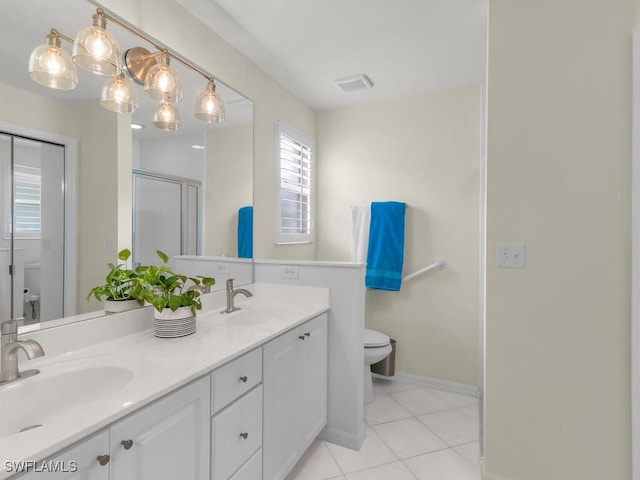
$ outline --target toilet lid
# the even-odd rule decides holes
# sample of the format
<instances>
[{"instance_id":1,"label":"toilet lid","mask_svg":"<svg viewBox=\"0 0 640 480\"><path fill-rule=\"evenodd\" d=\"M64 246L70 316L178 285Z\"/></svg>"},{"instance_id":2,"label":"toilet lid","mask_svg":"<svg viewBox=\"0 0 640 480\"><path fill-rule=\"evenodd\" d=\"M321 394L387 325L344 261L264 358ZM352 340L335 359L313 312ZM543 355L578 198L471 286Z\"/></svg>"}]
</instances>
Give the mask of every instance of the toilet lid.
<instances>
[{"instance_id":1,"label":"toilet lid","mask_svg":"<svg viewBox=\"0 0 640 480\"><path fill-rule=\"evenodd\" d=\"M368 329L364 329L364 343L365 347L380 347L384 346L389 345L390 341L388 336L380 332L373 330Z\"/></svg>"}]
</instances>

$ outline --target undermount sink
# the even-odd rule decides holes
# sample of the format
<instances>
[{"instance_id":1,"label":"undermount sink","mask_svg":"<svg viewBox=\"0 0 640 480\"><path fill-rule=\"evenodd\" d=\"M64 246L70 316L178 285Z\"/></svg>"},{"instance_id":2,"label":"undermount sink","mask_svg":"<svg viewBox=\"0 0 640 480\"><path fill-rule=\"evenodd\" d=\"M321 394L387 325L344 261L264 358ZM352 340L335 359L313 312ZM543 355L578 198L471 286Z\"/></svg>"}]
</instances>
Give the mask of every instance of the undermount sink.
<instances>
[{"instance_id":1,"label":"undermount sink","mask_svg":"<svg viewBox=\"0 0 640 480\"><path fill-rule=\"evenodd\" d=\"M224 314L224 322L229 325L257 325L273 323L287 317L291 314L291 310L285 307L274 305L251 305L250 303L242 306L240 311L234 312L230 314Z\"/></svg>"},{"instance_id":2,"label":"undermount sink","mask_svg":"<svg viewBox=\"0 0 640 480\"><path fill-rule=\"evenodd\" d=\"M55 420L57 416L81 407L86 408L86 404L125 387L133 377L133 372L126 367L114 366L96 366L87 368L69 369L62 372L49 374L43 366L40 374L0 387L0 409L3 413L0 419L0 437L8 436L35 429Z\"/></svg>"}]
</instances>

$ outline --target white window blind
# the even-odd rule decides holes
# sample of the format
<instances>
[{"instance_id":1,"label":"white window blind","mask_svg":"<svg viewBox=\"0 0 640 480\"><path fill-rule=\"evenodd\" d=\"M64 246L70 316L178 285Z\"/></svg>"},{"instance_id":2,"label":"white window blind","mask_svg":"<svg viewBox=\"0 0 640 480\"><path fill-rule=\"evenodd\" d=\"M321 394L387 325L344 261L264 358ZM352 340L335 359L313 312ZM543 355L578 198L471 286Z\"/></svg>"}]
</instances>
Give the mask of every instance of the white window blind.
<instances>
[{"instance_id":1,"label":"white window blind","mask_svg":"<svg viewBox=\"0 0 640 480\"><path fill-rule=\"evenodd\" d=\"M283 122L278 121L277 137L279 168L278 188L279 192L277 209L276 243L310 243L312 238L312 167L313 143L310 138Z\"/></svg>"},{"instance_id":2,"label":"white window blind","mask_svg":"<svg viewBox=\"0 0 640 480\"><path fill-rule=\"evenodd\" d=\"M13 228L14 234L39 234L41 231L41 181L42 177L40 168L15 165L14 170L14 201Z\"/></svg>"}]
</instances>

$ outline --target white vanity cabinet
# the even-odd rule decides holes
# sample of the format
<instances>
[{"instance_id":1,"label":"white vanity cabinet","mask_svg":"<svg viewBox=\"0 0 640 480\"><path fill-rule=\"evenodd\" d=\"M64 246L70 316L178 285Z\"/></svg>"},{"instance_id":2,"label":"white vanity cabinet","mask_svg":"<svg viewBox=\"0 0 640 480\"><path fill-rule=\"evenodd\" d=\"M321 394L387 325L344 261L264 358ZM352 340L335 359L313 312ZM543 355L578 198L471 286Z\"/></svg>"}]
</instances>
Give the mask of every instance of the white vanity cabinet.
<instances>
[{"instance_id":1,"label":"white vanity cabinet","mask_svg":"<svg viewBox=\"0 0 640 480\"><path fill-rule=\"evenodd\" d=\"M19 480L36 480L40 479L55 480L109 480L109 431L103 431L91 437L48 460L38 463L35 471L31 471L19 477Z\"/></svg>"},{"instance_id":2,"label":"white vanity cabinet","mask_svg":"<svg viewBox=\"0 0 640 480\"><path fill-rule=\"evenodd\" d=\"M212 373L212 391L211 448L211 480L260 480L262 476L261 450L263 433L262 347L246 354Z\"/></svg>"},{"instance_id":3,"label":"white vanity cabinet","mask_svg":"<svg viewBox=\"0 0 640 480\"><path fill-rule=\"evenodd\" d=\"M283 480L311 443L326 424L327 416L327 315L323 314L264 344L264 425L263 448L263 480Z\"/></svg>"},{"instance_id":4,"label":"white vanity cabinet","mask_svg":"<svg viewBox=\"0 0 640 480\"><path fill-rule=\"evenodd\" d=\"M109 471L111 480L209 480L209 449L210 385L209 376L205 376L116 423L109 429L111 458Z\"/></svg>"}]
</instances>

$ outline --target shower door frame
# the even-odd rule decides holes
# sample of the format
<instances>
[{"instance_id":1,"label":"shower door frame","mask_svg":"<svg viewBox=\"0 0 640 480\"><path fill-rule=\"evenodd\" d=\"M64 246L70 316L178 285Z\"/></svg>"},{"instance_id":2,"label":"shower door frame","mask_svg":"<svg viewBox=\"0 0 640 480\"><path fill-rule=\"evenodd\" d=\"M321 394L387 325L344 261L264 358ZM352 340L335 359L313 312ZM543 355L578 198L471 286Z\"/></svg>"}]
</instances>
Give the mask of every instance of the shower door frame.
<instances>
[{"instance_id":1,"label":"shower door frame","mask_svg":"<svg viewBox=\"0 0 640 480\"><path fill-rule=\"evenodd\" d=\"M65 218L64 241L64 272L63 317L76 315L77 287L77 214L78 170L78 140L74 138L0 120L0 132L12 136L29 140L46 142L63 146L65 150L64 155L65 160L64 171L64 212Z\"/></svg>"}]
</instances>

